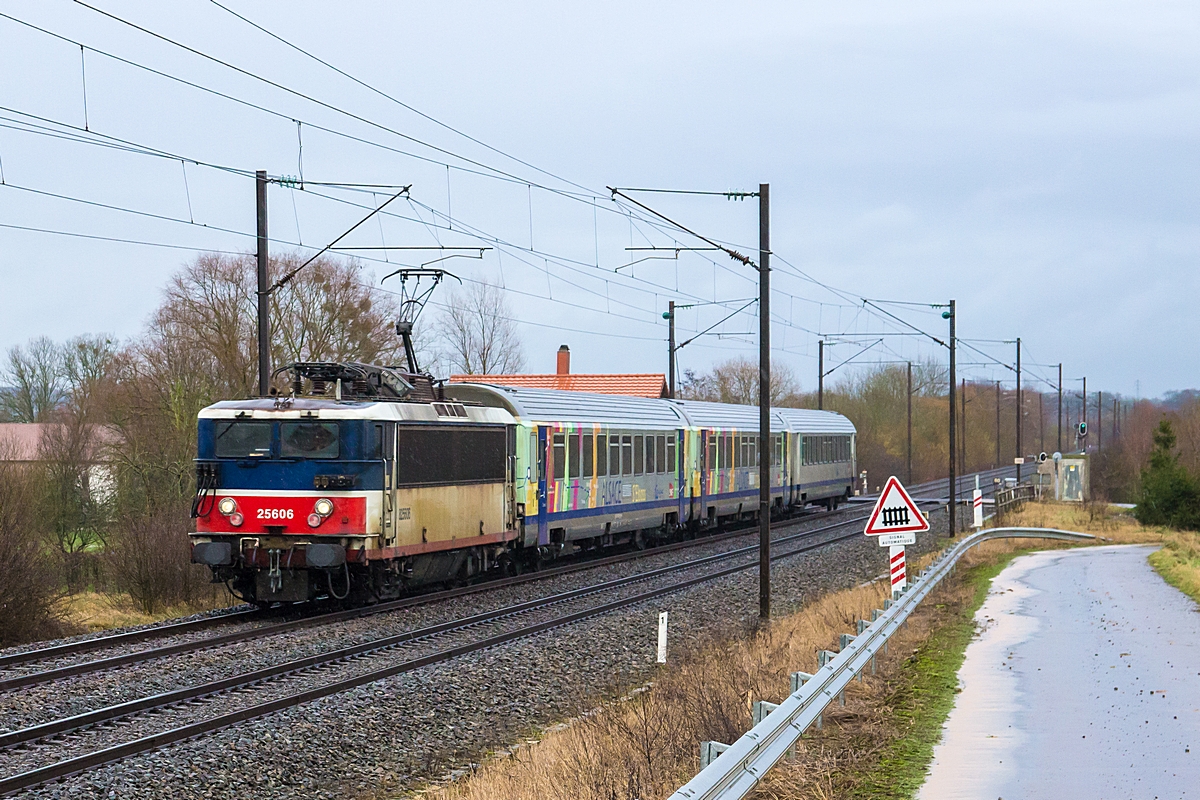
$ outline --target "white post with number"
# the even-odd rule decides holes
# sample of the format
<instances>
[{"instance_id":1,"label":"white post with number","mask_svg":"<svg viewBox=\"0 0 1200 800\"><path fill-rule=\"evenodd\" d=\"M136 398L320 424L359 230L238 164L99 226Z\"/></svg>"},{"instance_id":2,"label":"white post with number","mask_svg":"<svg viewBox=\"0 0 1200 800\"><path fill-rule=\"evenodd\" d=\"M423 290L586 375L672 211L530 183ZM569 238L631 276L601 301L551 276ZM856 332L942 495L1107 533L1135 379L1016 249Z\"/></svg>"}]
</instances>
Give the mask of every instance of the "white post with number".
<instances>
[{"instance_id":1,"label":"white post with number","mask_svg":"<svg viewBox=\"0 0 1200 800\"><path fill-rule=\"evenodd\" d=\"M667 659L667 641L668 619L668 612L664 611L659 614L658 625L658 639L657 662L665 664Z\"/></svg>"}]
</instances>

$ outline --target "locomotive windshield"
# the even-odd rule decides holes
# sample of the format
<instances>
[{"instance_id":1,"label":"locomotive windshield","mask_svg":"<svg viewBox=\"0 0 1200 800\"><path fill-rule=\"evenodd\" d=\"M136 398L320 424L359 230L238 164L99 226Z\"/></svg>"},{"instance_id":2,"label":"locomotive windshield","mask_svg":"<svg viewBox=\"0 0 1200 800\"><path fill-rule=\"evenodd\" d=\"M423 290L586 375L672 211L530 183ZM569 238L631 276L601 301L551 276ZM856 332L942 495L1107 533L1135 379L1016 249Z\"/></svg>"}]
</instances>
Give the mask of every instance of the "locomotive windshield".
<instances>
[{"instance_id":1,"label":"locomotive windshield","mask_svg":"<svg viewBox=\"0 0 1200 800\"><path fill-rule=\"evenodd\" d=\"M281 442L281 456L287 458L333 459L339 457L339 427L337 423L323 422L303 422L297 423L285 422L280 424Z\"/></svg>"},{"instance_id":2,"label":"locomotive windshield","mask_svg":"<svg viewBox=\"0 0 1200 800\"><path fill-rule=\"evenodd\" d=\"M268 422L250 422L240 421L230 422L218 421L215 426L215 457L220 458L269 458L271 450L271 435L272 424Z\"/></svg>"}]
</instances>

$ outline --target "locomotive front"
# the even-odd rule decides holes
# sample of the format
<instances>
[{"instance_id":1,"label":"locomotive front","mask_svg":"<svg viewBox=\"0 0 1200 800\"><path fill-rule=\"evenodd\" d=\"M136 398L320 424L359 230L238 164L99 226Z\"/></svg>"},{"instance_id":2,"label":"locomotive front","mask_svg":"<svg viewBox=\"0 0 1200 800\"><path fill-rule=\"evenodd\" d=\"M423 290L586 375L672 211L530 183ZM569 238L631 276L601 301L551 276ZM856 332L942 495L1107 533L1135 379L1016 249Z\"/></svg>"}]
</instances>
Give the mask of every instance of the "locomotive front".
<instances>
[{"instance_id":1,"label":"locomotive front","mask_svg":"<svg viewBox=\"0 0 1200 800\"><path fill-rule=\"evenodd\" d=\"M351 560L377 544L381 531L384 487L383 439L374 404L298 398L281 401L270 399L220 402L201 411L198 423L197 493L194 503L193 561L211 566L215 581L226 582L235 595L249 601L304 601L322 594L344 599L351 591Z\"/></svg>"}]
</instances>

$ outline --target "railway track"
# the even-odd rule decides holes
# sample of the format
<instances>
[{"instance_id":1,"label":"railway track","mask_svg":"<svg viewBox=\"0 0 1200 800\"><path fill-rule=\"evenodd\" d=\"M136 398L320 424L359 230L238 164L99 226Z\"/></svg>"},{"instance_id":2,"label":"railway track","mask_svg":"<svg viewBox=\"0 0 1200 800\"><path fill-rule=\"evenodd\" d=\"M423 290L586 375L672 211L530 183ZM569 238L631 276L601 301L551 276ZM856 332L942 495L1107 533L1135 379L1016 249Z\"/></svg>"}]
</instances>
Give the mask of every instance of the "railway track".
<instances>
[{"instance_id":1,"label":"railway track","mask_svg":"<svg viewBox=\"0 0 1200 800\"><path fill-rule=\"evenodd\" d=\"M755 568L757 546L745 547L483 613L209 683L112 706L92 712L0 735L0 746L10 753L15 749L77 752L91 734L129 717L153 713L162 717L173 708L194 712L200 707L239 692L249 705L217 715L206 715L169 729L46 764L0 779L0 794L10 794L137 754L201 735L297 705L483 649L510 642ZM279 685L284 677L308 679L323 672L360 663L404 648L386 664L355 674L341 675L318 686L256 702L251 695ZM798 541L859 523L864 515L774 540L777 546L795 544L771 557L775 562L862 535L855 529L813 542ZM667 576L702 570L697 574L616 599L605 600L522 624L521 620L586 599L592 599ZM485 634L430 652L412 654L413 645L431 644L482 629ZM515 623L516 627L494 633L487 627ZM739 563L705 570L731 560Z\"/></svg>"},{"instance_id":2,"label":"railway track","mask_svg":"<svg viewBox=\"0 0 1200 800\"><path fill-rule=\"evenodd\" d=\"M167 715L172 708L201 713L198 719L185 719L175 727L44 764L0 780L0 794L9 794L155 749L363 685L633 605L756 567L756 545L740 548L395 635L188 688L142 698L0 735L0 747L10 754L15 750L42 750L49 755L56 747L77 753L89 738L104 738L103 731L137 715ZM777 538L773 543L777 548L792 545L774 555L772 561L791 557L862 535L855 529L813 542L798 542L863 521L865 513L821 527ZM570 609L570 605L668 576L711 567L729 561L737 562L627 596ZM355 674L340 674L316 687L287 692L286 678L308 680L389 654L389 663ZM215 715L203 714L203 706L236 695L247 705ZM430 652L412 653L413 645L438 645L448 639L451 645ZM527 619L567 606L564 613L523 623ZM260 699L264 689L274 687L285 692L280 696ZM452 641L472 632L486 633L461 642ZM497 632L488 629L514 623L518 626ZM597 561L573 566L574 569L596 566ZM479 587L466 587L466 591L490 588L492 583ZM411 600L422 603L433 599L428 596Z\"/></svg>"},{"instance_id":3,"label":"railway track","mask_svg":"<svg viewBox=\"0 0 1200 800\"><path fill-rule=\"evenodd\" d=\"M649 555L662 554L694 546L715 543L750 534L744 530L735 530L639 551L582 561L521 576L489 581L465 587L421 594L372 606L317 614L279 623L162 646L0 679L0 693L152 660L333 623L351 620L505 587L543 580L584 570L615 564ZM257 609L118 634L0 656L0 669L65 657L156 639L195 633L216 627L268 619L267 615ZM916 485L910 491L920 498L946 484L945 478ZM850 507L839 511L827 512L784 523L780 526L849 513L855 509ZM994 475L1012 471L1011 466L977 473L989 482ZM974 474L958 478L960 490L974 479ZM985 486L985 495L993 487Z\"/></svg>"}]
</instances>

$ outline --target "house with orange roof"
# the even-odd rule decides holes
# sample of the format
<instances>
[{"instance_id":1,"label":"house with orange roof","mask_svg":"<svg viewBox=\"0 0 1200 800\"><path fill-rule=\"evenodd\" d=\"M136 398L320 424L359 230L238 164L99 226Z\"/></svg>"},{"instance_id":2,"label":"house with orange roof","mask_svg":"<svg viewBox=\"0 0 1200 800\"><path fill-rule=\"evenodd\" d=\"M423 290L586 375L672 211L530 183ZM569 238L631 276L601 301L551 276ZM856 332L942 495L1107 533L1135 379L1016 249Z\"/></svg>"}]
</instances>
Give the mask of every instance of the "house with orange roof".
<instances>
[{"instance_id":1,"label":"house with orange roof","mask_svg":"<svg viewBox=\"0 0 1200 800\"><path fill-rule=\"evenodd\" d=\"M456 374L450 376L449 383L482 383L502 386L549 389L568 391L653 398L668 398L669 392L665 375L660 373L574 374L570 373L570 349L565 343L558 349L556 372L549 374Z\"/></svg>"}]
</instances>

